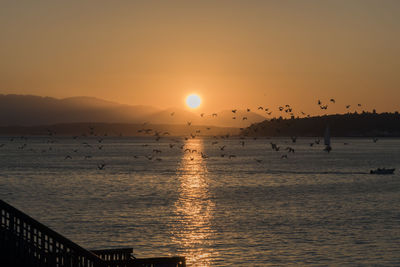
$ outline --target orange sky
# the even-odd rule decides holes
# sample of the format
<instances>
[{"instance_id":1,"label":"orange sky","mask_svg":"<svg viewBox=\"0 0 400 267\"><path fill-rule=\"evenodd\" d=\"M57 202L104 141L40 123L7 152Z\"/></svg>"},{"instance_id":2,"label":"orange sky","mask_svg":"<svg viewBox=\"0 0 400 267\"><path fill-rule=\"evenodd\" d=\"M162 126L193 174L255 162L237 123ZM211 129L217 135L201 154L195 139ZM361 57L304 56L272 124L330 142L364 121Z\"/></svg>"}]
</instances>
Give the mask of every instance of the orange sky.
<instances>
[{"instance_id":1,"label":"orange sky","mask_svg":"<svg viewBox=\"0 0 400 267\"><path fill-rule=\"evenodd\" d=\"M344 0L340 1L197 1L113 1L15 1L2 1L0 12L0 93L31 94L57 97L82 96L92 96L128 104L142 104L163 107L184 107L184 96L194 92L202 95L203 103L199 111L211 112L231 108L255 107L259 105L274 107L287 103L308 113L318 113L317 98L326 102L333 97L338 103L330 106L329 112L345 112L344 105L362 103L367 110L390 111L398 110L400 105L400 1Z\"/></svg>"}]
</instances>

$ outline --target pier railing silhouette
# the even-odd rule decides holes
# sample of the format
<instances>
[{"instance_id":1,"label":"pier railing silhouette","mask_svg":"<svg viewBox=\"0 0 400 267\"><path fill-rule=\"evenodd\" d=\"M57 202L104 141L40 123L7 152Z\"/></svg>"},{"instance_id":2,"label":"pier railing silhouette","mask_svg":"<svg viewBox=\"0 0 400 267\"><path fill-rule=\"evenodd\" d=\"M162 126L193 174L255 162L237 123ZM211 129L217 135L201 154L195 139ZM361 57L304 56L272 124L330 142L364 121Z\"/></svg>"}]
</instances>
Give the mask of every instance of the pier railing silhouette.
<instances>
[{"instance_id":1,"label":"pier railing silhouette","mask_svg":"<svg viewBox=\"0 0 400 267\"><path fill-rule=\"evenodd\" d=\"M185 267L185 257L136 259L132 254L132 248L100 250L89 251L83 248L22 212L0 199L0 266L31 267L35 266L42 267L117 267L131 267L136 266L149 267L164 266Z\"/></svg>"}]
</instances>

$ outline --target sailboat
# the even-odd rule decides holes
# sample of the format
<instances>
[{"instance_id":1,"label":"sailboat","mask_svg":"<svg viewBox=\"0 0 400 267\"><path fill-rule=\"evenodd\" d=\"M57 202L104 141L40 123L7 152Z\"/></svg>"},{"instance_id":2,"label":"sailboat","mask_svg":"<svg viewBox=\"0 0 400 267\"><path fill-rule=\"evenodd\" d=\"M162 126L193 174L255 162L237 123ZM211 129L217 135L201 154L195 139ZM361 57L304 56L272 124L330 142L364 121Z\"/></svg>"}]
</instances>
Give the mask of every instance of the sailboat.
<instances>
[{"instance_id":1,"label":"sailboat","mask_svg":"<svg viewBox=\"0 0 400 267\"><path fill-rule=\"evenodd\" d=\"M328 153L332 150L330 139L330 130L329 125L327 125L325 130L324 141L325 146L324 151L328 152Z\"/></svg>"}]
</instances>

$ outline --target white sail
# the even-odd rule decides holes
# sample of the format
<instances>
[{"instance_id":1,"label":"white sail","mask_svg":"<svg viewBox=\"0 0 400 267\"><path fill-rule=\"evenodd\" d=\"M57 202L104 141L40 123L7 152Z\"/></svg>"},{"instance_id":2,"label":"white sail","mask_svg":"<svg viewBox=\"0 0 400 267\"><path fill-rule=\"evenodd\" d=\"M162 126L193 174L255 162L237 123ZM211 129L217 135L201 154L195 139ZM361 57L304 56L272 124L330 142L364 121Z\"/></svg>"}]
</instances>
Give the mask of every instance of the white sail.
<instances>
[{"instance_id":1,"label":"white sail","mask_svg":"<svg viewBox=\"0 0 400 267\"><path fill-rule=\"evenodd\" d=\"M327 124L325 131L324 139L324 143L326 146L330 146L330 129L328 125Z\"/></svg>"}]
</instances>

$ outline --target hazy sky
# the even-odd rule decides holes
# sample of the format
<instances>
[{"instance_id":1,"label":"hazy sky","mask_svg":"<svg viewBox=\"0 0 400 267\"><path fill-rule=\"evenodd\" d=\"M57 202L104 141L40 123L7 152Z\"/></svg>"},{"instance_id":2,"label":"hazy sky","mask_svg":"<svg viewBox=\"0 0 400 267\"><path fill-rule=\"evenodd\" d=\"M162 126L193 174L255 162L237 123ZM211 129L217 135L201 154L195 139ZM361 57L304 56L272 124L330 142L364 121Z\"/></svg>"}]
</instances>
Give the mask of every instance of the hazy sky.
<instances>
[{"instance_id":1,"label":"hazy sky","mask_svg":"<svg viewBox=\"0 0 400 267\"><path fill-rule=\"evenodd\" d=\"M336 97L337 103L331 112L344 112L344 105L362 103L368 110L389 111L400 109L400 1L395 0L293 1L155 1L40 1L2 0L0 4L0 93L32 94L57 97L82 96L93 96L128 104L145 104L163 107L184 107L183 98L190 93L196 92L203 97L202 110L208 112L228 108L264 105L275 107L286 103L306 112L318 112L317 99L325 101Z\"/></svg>"}]
</instances>

